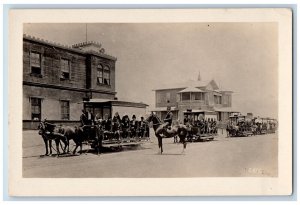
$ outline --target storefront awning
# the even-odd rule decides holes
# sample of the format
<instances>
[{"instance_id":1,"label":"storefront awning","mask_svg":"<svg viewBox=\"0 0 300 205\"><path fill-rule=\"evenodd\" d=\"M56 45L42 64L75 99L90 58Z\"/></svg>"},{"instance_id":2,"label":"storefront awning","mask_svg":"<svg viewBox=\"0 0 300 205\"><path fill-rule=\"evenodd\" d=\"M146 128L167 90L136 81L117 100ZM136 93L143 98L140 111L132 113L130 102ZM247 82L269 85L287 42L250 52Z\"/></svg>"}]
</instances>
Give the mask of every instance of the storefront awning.
<instances>
[{"instance_id":1,"label":"storefront awning","mask_svg":"<svg viewBox=\"0 0 300 205\"><path fill-rule=\"evenodd\" d=\"M208 110L204 110L196 109L195 110L187 111L183 111L183 113L204 113L202 112L207 113L215 113L215 111Z\"/></svg>"},{"instance_id":2,"label":"storefront awning","mask_svg":"<svg viewBox=\"0 0 300 205\"><path fill-rule=\"evenodd\" d=\"M120 106L137 107L147 107L148 105L142 102L138 102L122 101L118 100L104 99L97 98L93 98L88 101L84 101L84 103L89 104L97 104L106 103L110 103L115 106L121 105Z\"/></svg>"},{"instance_id":3,"label":"storefront awning","mask_svg":"<svg viewBox=\"0 0 300 205\"><path fill-rule=\"evenodd\" d=\"M167 111L167 107L155 107L157 108L153 108L151 111L157 112L158 110L158 112ZM179 110L175 107L171 107L171 111L176 111Z\"/></svg>"},{"instance_id":4,"label":"storefront awning","mask_svg":"<svg viewBox=\"0 0 300 205\"><path fill-rule=\"evenodd\" d=\"M214 107L214 110L218 112L232 112L230 113L234 112L238 112L234 110L230 107L226 107L218 108Z\"/></svg>"}]
</instances>

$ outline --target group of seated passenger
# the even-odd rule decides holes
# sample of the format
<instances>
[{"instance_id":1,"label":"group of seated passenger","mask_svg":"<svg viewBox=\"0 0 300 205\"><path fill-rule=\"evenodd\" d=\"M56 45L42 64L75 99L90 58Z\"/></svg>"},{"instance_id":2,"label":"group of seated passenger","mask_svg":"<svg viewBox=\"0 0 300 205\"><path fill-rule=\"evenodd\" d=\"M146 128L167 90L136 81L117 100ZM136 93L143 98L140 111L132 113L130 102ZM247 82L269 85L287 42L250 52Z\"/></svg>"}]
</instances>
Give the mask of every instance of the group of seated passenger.
<instances>
[{"instance_id":1,"label":"group of seated passenger","mask_svg":"<svg viewBox=\"0 0 300 205\"><path fill-rule=\"evenodd\" d=\"M135 115L133 115L131 120L130 120L128 115L125 115L121 118L117 111L113 118L107 114L104 115L104 119L102 119L99 115L95 117L95 123L102 126L102 127L104 131L104 139L118 138L119 139L120 137L124 138L128 138L128 137L132 138L136 137L143 138L149 138L149 128L148 124L145 120L144 122L144 117L141 117L138 121Z\"/></svg>"},{"instance_id":2,"label":"group of seated passenger","mask_svg":"<svg viewBox=\"0 0 300 205\"><path fill-rule=\"evenodd\" d=\"M217 123L216 119L211 118L205 119L200 119L194 120L190 118L187 117L189 116L185 116L184 119L184 123L186 126L190 126L199 128L200 135L201 134L210 134L217 133Z\"/></svg>"}]
</instances>

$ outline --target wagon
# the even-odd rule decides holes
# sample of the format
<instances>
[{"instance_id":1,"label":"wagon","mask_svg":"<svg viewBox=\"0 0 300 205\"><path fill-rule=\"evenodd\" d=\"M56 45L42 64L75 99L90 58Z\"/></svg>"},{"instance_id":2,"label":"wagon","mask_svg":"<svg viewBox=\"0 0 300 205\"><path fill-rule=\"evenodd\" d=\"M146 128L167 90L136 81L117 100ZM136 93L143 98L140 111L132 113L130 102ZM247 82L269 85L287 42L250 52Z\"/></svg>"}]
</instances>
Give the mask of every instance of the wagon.
<instances>
[{"instance_id":1,"label":"wagon","mask_svg":"<svg viewBox=\"0 0 300 205\"><path fill-rule=\"evenodd\" d=\"M277 121L275 119L267 118L261 118L261 134L266 134L275 133L277 128Z\"/></svg>"},{"instance_id":2,"label":"wagon","mask_svg":"<svg viewBox=\"0 0 300 205\"><path fill-rule=\"evenodd\" d=\"M189 120L189 121L186 125L188 129L187 141L193 142L196 141L212 141L218 134L217 135L216 113L212 111L196 110L187 110L184 114ZM209 123L208 122L212 124L207 124L205 126L205 123ZM214 124L213 126L211 125Z\"/></svg>"},{"instance_id":3,"label":"wagon","mask_svg":"<svg viewBox=\"0 0 300 205\"><path fill-rule=\"evenodd\" d=\"M267 120L266 118L255 118L254 117L253 122L256 126L255 133L255 135L262 135L267 134L267 126L266 121L267 123L266 119Z\"/></svg>"},{"instance_id":4,"label":"wagon","mask_svg":"<svg viewBox=\"0 0 300 205\"><path fill-rule=\"evenodd\" d=\"M149 138L147 133L144 134L144 136L139 136L138 134L135 136L131 136L130 131L128 131L128 135L125 136L127 137L122 137L123 131L119 130L115 132L103 130L103 134L102 147L107 148L109 148L118 151L122 150L124 146L135 146L140 145L144 143L149 141ZM105 137L105 136L109 136L110 137Z\"/></svg>"},{"instance_id":5,"label":"wagon","mask_svg":"<svg viewBox=\"0 0 300 205\"><path fill-rule=\"evenodd\" d=\"M135 114L138 116L144 116L145 108L148 105L141 103L137 103L129 102L114 100L92 99L85 101L83 101L83 105L85 109L89 109L93 115L100 118L100 119L104 119L106 115L111 117L115 112L124 113L124 107L132 106L128 109L126 109L126 113L131 116L131 115ZM104 130L104 127L101 126L100 130L102 137L102 147L106 148L110 148L116 150L121 150L123 146L133 146L141 144L149 140L149 129L142 135L144 136L139 135L140 130L138 130L136 135L133 137L131 130L122 129L120 124L117 129L113 130ZM91 145L92 148L97 148L96 144L92 142ZM102 124L99 122L98 127Z\"/></svg>"},{"instance_id":6,"label":"wagon","mask_svg":"<svg viewBox=\"0 0 300 205\"><path fill-rule=\"evenodd\" d=\"M246 116L239 114L236 114L229 116L229 123L227 126L228 137L246 137L255 134L253 130L253 124L250 119L247 119Z\"/></svg>"},{"instance_id":7,"label":"wagon","mask_svg":"<svg viewBox=\"0 0 300 205\"><path fill-rule=\"evenodd\" d=\"M274 119L268 118L266 119L267 121L267 133L275 133L277 128L277 121Z\"/></svg>"}]
</instances>

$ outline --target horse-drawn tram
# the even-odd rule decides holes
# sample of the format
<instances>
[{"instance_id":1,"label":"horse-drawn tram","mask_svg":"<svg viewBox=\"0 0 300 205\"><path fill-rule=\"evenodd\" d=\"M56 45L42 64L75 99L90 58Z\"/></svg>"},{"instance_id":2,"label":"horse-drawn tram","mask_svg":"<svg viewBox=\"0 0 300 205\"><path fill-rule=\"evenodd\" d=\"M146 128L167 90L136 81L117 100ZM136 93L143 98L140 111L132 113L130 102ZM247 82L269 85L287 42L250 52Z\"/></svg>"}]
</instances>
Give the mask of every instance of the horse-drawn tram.
<instances>
[{"instance_id":1,"label":"horse-drawn tram","mask_svg":"<svg viewBox=\"0 0 300 205\"><path fill-rule=\"evenodd\" d=\"M142 122L135 117L142 118L145 114L145 109L147 105L143 103L130 102L124 101L115 100L95 99L91 99L83 102L85 110L89 110L95 118L95 123L101 126L101 130L103 137L102 142L102 146L111 148L120 149L124 146L132 146L139 145L149 140L149 129L147 126L146 122ZM133 118L130 122L129 117L130 116L134 117L136 122L131 125ZM120 116L124 116L118 118L115 116L116 112ZM97 146L92 145L93 148Z\"/></svg>"},{"instance_id":2,"label":"horse-drawn tram","mask_svg":"<svg viewBox=\"0 0 300 205\"><path fill-rule=\"evenodd\" d=\"M240 114L234 114L229 117L229 122L227 126L227 132L229 137L238 137L254 135L262 135L271 133L275 133L277 125L277 121L275 119L267 118L261 118L257 117L251 118L245 116Z\"/></svg>"},{"instance_id":3,"label":"horse-drawn tram","mask_svg":"<svg viewBox=\"0 0 300 205\"><path fill-rule=\"evenodd\" d=\"M229 117L229 123L227 126L228 137L246 137L254 134L253 131L253 126L252 119L248 118L244 115L238 114L234 114L230 116Z\"/></svg>"},{"instance_id":4,"label":"horse-drawn tram","mask_svg":"<svg viewBox=\"0 0 300 205\"><path fill-rule=\"evenodd\" d=\"M255 133L257 135L262 135L267 134L267 131L266 118L254 118L253 121L256 126Z\"/></svg>"},{"instance_id":5,"label":"horse-drawn tram","mask_svg":"<svg viewBox=\"0 0 300 205\"><path fill-rule=\"evenodd\" d=\"M78 148L80 148L79 152L82 153L82 146L86 145L96 150L99 155L105 148L111 148L114 150L120 150L125 146L136 146L149 141L149 128L147 123L143 120L146 104L111 100L98 100L94 99L90 101L84 102L84 108L80 117L80 124L73 126L68 126L52 124L45 120L40 122L39 127L39 133L42 137L45 143L46 151L46 155L49 155L48 144L50 149L50 155L52 151L51 141L55 141L57 154L60 154L59 143L63 151L69 153L69 141L73 140L75 144L75 148L72 153L75 154ZM117 112L124 114L122 120ZM141 118L141 120L137 120L135 114ZM132 120L129 120L129 115L132 114ZM112 119L112 113L115 113L114 117ZM86 152L90 150L89 148Z\"/></svg>"},{"instance_id":6,"label":"horse-drawn tram","mask_svg":"<svg viewBox=\"0 0 300 205\"><path fill-rule=\"evenodd\" d=\"M275 133L277 128L278 123L276 119L268 118L266 118L267 129L267 133Z\"/></svg>"},{"instance_id":7,"label":"horse-drawn tram","mask_svg":"<svg viewBox=\"0 0 300 205\"><path fill-rule=\"evenodd\" d=\"M188 110L184 112L184 118L186 127L187 125L188 131L187 140L191 142L196 141L209 141L214 140L214 138L218 135L217 128L217 115L214 111L194 110L188 109Z\"/></svg>"},{"instance_id":8,"label":"horse-drawn tram","mask_svg":"<svg viewBox=\"0 0 300 205\"><path fill-rule=\"evenodd\" d=\"M45 120L40 122L39 129L39 133L42 137L44 141L45 145L46 151L45 155L52 155L52 149L56 150L57 156L61 154L60 147L64 154L72 152L72 154L77 154L78 148L80 149L79 154L88 152L93 149L99 154L103 152L104 150L119 151L125 146L137 146L144 143L149 141L149 134L147 129L143 130L142 128L139 129L134 133L130 130L123 131L121 128L115 131L109 130L105 130L105 126L100 123L95 123L94 125L74 126L75 127L69 126L57 125L49 123ZM75 147L72 151L70 144L70 140L74 141ZM55 141L56 147L52 147L52 141ZM83 149L83 145L85 145L85 149ZM86 148L87 145L90 148Z\"/></svg>"}]
</instances>

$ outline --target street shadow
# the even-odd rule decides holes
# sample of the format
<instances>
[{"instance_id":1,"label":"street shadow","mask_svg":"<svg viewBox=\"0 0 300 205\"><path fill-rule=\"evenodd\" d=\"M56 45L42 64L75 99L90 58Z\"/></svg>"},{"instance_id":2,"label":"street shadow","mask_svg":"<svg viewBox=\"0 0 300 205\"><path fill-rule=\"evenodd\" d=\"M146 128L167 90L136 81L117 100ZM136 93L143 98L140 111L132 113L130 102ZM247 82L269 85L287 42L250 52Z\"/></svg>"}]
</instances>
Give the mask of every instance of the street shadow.
<instances>
[{"instance_id":1,"label":"street shadow","mask_svg":"<svg viewBox=\"0 0 300 205\"><path fill-rule=\"evenodd\" d=\"M132 145L114 146L106 147L108 146L103 146L101 149L99 154L110 154L122 152L136 151L140 150L144 150L153 149L150 147L144 146L144 144L136 144ZM75 157L88 154L94 155L98 155L98 153L97 149L87 147L86 145L83 145L82 151L81 153L77 152L79 151L78 148L76 154L72 154L73 148L72 149L71 147L75 147L75 144L71 143L70 146L70 151L71 152L62 154L62 152L58 157L58 158L65 157ZM53 158L57 157L57 154L55 153L54 152L51 156L47 155L41 155L37 154L24 156L24 153L22 159L39 158ZM148 142L152 144L155 142L149 141ZM32 146L32 147L36 147L36 145ZM41 146L43 145L39 145L37 146ZM32 148L31 147L27 147L30 148Z\"/></svg>"},{"instance_id":2,"label":"street shadow","mask_svg":"<svg viewBox=\"0 0 300 205\"><path fill-rule=\"evenodd\" d=\"M174 156L185 155L185 153L165 153L161 154L157 153L156 155L167 156Z\"/></svg>"},{"instance_id":3,"label":"street shadow","mask_svg":"<svg viewBox=\"0 0 300 205\"><path fill-rule=\"evenodd\" d=\"M185 155L185 153L162 153L164 154L156 153L150 153L148 154L143 154L145 155L149 155L154 156L152 155L166 156L176 156Z\"/></svg>"},{"instance_id":4,"label":"street shadow","mask_svg":"<svg viewBox=\"0 0 300 205\"><path fill-rule=\"evenodd\" d=\"M97 150L98 149L91 148L93 149L82 149L81 153L79 152L75 152L77 153L73 154L72 151L69 153L60 154L58 157L57 154L52 154L51 156L47 155L37 155L25 156L22 158L53 158L72 157L78 157L78 156L90 154L95 155L109 154L113 153L126 152L142 150L146 150L151 149L151 148L140 146L142 145L130 145L132 146L114 147L103 147L101 148L99 154Z\"/></svg>"}]
</instances>

